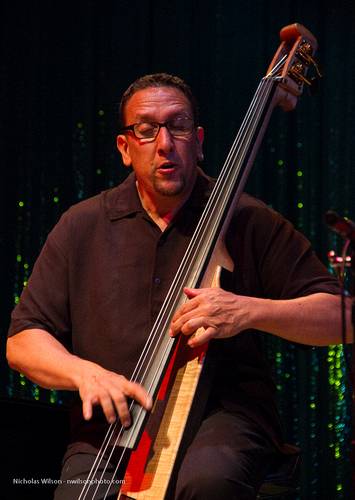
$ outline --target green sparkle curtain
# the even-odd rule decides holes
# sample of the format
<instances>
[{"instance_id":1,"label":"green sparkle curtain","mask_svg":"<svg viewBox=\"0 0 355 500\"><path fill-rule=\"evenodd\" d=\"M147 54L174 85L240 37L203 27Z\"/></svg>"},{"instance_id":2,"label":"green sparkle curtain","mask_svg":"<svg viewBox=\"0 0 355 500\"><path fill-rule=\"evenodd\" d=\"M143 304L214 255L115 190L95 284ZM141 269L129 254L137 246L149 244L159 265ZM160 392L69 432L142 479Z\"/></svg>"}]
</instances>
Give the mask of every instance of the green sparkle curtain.
<instances>
[{"instance_id":1,"label":"green sparkle curtain","mask_svg":"<svg viewBox=\"0 0 355 500\"><path fill-rule=\"evenodd\" d=\"M331 208L348 217L355 218L353 149L355 102L353 83L355 79L355 2L261 1L222 0L208 1L118 0L101 2L80 1L69 4L44 1L2 2L0 19L2 50L0 64L2 204L3 228L0 238L2 257L1 335L4 348L10 312L29 276L34 262L49 230L68 206L117 183L127 175L114 146L117 127L117 103L122 92L134 78L149 72L165 71L181 75L190 83L201 105L201 122L206 128L205 168L208 173L217 175L253 94L279 43L278 33L281 27L295 21L302 23L315 34L319 42L318 58L324 75L317 96L304 95L294 112L286 114L276 109L246 189L281 212L309 237L324 263L328 249L341 250L341 243L323 224L323 214ZM303 453L302 480L302 499L322 499L349 498L350 468L348 454L351 429L348 380L342 348L338 346L305 350L272 337L266 339L267 353L271 360L278 389L280 406L289 440L301 446ZM12 400L47 402L56 405L65 404L65 395L52 391L45 391L10 370L2 356L0 396L11 404Z\"/></svg>"}]
</instances>

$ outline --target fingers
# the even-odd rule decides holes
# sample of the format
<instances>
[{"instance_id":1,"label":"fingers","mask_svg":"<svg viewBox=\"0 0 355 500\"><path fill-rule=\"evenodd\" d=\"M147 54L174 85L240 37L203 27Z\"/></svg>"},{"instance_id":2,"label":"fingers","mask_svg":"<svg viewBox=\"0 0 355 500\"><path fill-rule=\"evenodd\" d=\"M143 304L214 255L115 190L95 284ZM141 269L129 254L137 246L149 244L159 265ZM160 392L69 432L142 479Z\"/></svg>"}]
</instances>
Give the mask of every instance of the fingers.
<instances>
[{"instance_id":1,"label":"fingers","mask_svg":"<svg viewBox=\"0 0 355 500\"><path fill-rule=\"evenodd\" d=\"M145 409L150 410L152 407L152 399L148 392L139 384L138 383L127 381L125 378L125 383L127 384L126 389L126 395L140 403Z\"/></svg>"},{"instance_id":2,"label":"fingers","mask_svg":"<svg viewBox=\"0 0 355 500\"><path fill-rule=\"evenodd\" d=\"M83 415L85 420L90 420L92 416L92 403L89 399L85 399L84 401L83 399L83 406L82 404L83 410Z\"/></svg>"},{"instance_id":3,"label":"fingers","mask_svg":"<svg viewBox=\"0 0 355 500\"><path fill-rule=\"evenodd\" d=\"M182 333L184 335L191 335L196 332L199 328L204 327L211 326L213 325L208 325L206 317L201 315L197 317L192 311L191 313L187 313L182 316L172 324L170 336L175 336L179 333Z\"/></svg>"},{"instance_id":4,"label":"fingers","mask_svg":"<svg viewBox=\"0 0 355 500\"><path fill-rule=\"evenodd\" d=\"M201 294L201 290L199 289L184 288L184 292L190 300L184 303L176 312L173 317L169 333L172 337L176 336L181 331L183 325L192 318L197 315L193 312L200 304L200 299L196 297ZM190 334L196 330L191 330L191 331L186 329L183 333Z\"/></svg>"},{"instance_id":5,"label":"fingers","mask_svg":"<svg viewBox=\"0 0 355 500\"><path fill-rule=\"evenodd\" d=\"M173 317L173 322L177 320L180 317L190 311L191 311L197 307L199 303L199 299L193 299L199 295L200 290L196 289L192 289L184 288L184 292L185 294L190 300L181 305L175 313Z\"/></svg>"},{"instance_id":6,"label":"fingers","mask_svg":"<svg viewBox=\"0 0 355 500\"><path fill-rule=\"evenodd\" d=\"M118 415L123 426L128 427L131 423L131 418L127 398L133 399L143 406L145 409L150 410L152 406L152 401L150 396L144 388L139 384L129 381L124 377L115 373L104 370L99 370L99 373L87 378L85 384L79 390L83 405L83 416L88 421L92 416L94 405L100 405L106 418L109 423L114 423Z\"/></svg>"},{"instance_id":7,"label":"fingers","mask_svg":"<svg viewBox=\"0 0 355 500\"><path fill-rule=\"evenodd\" d=\"M173 317L169 333L173 337L177 335L181 332L185 335L192 335L198 328L211 326L207 318L211 316L211 311L209 311L211 304L210 298L211 293L215 293L215 289L210 289L206 288L200 289L184 288L184 292L190 300L184 303L177 311Z\"/></svg>"},{"instance_id":8,"label":"fingers","mask_svg":"<svg viewBox=\"0 0 355 500\"><path fill-rule=\"evenodd\" d=\"M217 330L213 327L209 327L209 328L198 331L197 334L192 335L188 341L188 345L192 348L198 347L201 346L210 340L215 337L216 331Z\"/></svg>"},{"instance_id":9,"label":"fingers","mask_svg":"<svg viewBox=\"0 0 355 500\"><path fill-rule=\"evenodd\" d=\"M196 346L201 345L212 338L225 338L237 334L241 329L242 324L241 319L245 322L248 310L244 307L239 307L241 302L237 296L220 288L217 287L213 288L203 288L199 289L185 288L184 291L189 300L180 307L173 317L169 333L173 337L180 333L193 336L187 343L192 346ZM202 326L206 331L200 330L197 335L192 335Z\"/></svg>"},{"instance_id":10,"label":"fingers","mask_svg":"<svg viewBox=\"0 0 355 500\"><path fill-rule=\"evenodd\" d=\"M116 419L116 410L118 414L122 423L125 427L130 425L130 418L126 400L123 396L116 398L115 405L111 396L109 393L103 393L99 400L99 404L100 404L108 422L110 423L114 423Z\"/></svg>"},{"instance_id":11,"label":"fingers","mask_svg":"<svg viewBox=\"0 0 355 500\"><path fill-rule=\"evenodd\" d=\"M206 289L200 289L184 287L183 292L184 290L185 295L190 299L199 295L202 293L204 293Z\"/></svg>"}]
</instances>

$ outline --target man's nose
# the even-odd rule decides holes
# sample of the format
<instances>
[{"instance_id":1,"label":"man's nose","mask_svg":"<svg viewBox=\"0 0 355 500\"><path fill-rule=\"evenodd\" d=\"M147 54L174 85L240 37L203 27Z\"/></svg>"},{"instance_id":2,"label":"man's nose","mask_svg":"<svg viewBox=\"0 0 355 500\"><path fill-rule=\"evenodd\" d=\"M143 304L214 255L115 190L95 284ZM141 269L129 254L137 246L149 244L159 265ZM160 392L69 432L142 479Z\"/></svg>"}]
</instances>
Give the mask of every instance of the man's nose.
<instances>
[{"instance_id":1,"label":"man's nose","mask_svg":"<svg viewBox=\"0 0 355 500\"><path fill-rule=\"evenodd\" d=\"M174 142L173 138L168 129L166 126L164 126L160 128L160 129L156 139L158 148L158 151L166 152L172 150L174 146Z\"/></svg>"}]
</instances>

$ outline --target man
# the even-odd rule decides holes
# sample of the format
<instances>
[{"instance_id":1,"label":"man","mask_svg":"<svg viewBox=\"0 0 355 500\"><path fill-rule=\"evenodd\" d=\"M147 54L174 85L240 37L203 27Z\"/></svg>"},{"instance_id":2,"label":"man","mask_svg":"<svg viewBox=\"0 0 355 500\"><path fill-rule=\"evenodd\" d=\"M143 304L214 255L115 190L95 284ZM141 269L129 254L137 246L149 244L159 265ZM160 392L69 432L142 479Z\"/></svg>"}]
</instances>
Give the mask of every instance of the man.
<instances>
[{"instance_id":1,"label":"man","mask_svg":"<svg viewBox=\"0 0 355 500\"><path fill-rule=\"evenodd\" d=\"M189 87L179 78L164 74L145 76L132 84L123 96L120 109L122 128L116 142L125 166L135 171L119 186L70 208L50 234L20 301L13 314L8 343L8 364L44 387L77 391L81 400L83 419L78 404L73 411L73 437L64 461L61 485L57 491L55 499L77 498L79 489L65 480L87 477L106 429L102 413L110 423L118 416L124 426L131 424L126 397L135 399L148 410L153 403L144 388L129 379L210 193L213 183L196 165L202 159L203 129L198 125L197 108ZM340 342L340 303L337 284L311 251L309 243L280 216L255 199L243 194L226 239L227 248L236 265L234 273L225 273L220 289L185 289L188 300L175 314L170 335L190 335L203 325L205 333L188 341L193 347L213 338L210 348L216 360L217 369L204 420L187 452L179 473L176 495L179 499L254 498L270 463L282 447L282 437L274 403L273 388L258 345L256 329L304 344L323 345Z\"/></svg>"}]
</instances>

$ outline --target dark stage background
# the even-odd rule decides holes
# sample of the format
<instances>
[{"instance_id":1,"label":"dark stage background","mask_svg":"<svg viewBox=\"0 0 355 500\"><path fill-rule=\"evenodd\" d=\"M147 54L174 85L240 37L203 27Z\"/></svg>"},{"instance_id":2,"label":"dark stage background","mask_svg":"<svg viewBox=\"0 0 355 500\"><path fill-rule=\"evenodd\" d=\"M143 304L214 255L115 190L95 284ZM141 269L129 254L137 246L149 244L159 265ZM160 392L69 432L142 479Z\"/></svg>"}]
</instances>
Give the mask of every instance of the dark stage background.
<instances>
[{"instance_id":1,"label":"dark stage background","mask_svg":"<svg viewBox=\"0 0 355 500\"><path fill-rule=\"evenodd\" d=\"M304 95L293 113L286 114L276 109L246 189L281 212L311 239L316 251L325 263L328 249L341 250L341 242L324 226L323 215L329 208L355 218L353 149L355 101L355 6L354 2L240 0L192 1L135 0L54 2L50 1L11 2L5 0L0 6L1 40L0 79L1 121L0 125L2 226L0 241L2 255L1 300L1 339L4 348L10 313L28 279L35 259L48 232L64 210L72 204L118 183L127 174L114 147L117 124L117 104L123 90L137 77L150 72L165 71L180 75L191 85L201 105L201 123L206 129L205 168L208 173L217 175L257 85L279 44L278 34L281 27L295 21L302 23L316 35L320 45L318 55L324 77L316 96ZM351 429L348 380L342 347L304 349L268 336L266 349L272 363L279 394L280 406L289 441L301 446L303 454L301 499L350 499L350 468L348 456ZM6 464L2 492L9 491L7 498L51 498L52 484L25 484L30 481L55 480L67 432L66 408L67 396L55 391L45 391L9 369L1 356L1 388L2 440Z\"/></svg>"}]
</instances>

